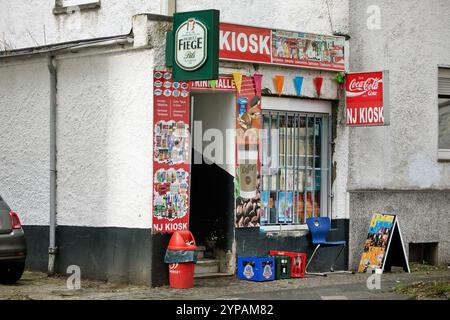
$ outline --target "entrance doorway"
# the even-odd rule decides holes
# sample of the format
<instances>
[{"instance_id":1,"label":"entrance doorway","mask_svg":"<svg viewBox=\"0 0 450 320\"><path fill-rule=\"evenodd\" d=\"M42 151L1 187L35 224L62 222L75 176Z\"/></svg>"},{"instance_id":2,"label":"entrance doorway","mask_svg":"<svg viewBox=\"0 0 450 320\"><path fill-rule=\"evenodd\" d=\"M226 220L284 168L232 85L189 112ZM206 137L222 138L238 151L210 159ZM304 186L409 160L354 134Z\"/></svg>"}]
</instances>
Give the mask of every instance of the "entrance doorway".
<instances>
[{"instance_id":1,"label":"entrance doorway","mask_svg":"<svg viewBox=\"0 0 450 320\"><path fill-rule=\"evenodd\" d=\"M235 140L231 137L227 139L227 129L235 129L235 94L230 92L218 93L190 93L193 98L191 118L192 137L191 156L192 154L191 175L190 210L190 229L193 233L199 248L199 258L196 268L196 277L202 277L221 274L226 275L234 274L235 269L234 238L234 206Z\"/></svg>"}]
</instances>

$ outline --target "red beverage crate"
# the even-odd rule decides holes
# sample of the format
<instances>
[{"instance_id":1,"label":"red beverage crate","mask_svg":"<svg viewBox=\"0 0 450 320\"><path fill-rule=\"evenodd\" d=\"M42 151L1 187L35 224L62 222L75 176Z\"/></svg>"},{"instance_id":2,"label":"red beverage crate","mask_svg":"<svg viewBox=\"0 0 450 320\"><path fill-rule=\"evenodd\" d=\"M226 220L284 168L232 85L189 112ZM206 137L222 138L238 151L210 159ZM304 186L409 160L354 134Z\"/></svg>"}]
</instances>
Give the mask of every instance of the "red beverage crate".
<instances>
[{"instance_id":1,"label":"red beverage crate","mask_svg":"<svg viewBox=\"0 0 450 320\"><path fill-rule=\"evenodd\" d=\"M304 277L306 264L306 253L289 252L285 251L279 251L271 250L270 252L269 250L269 255L280 255L287 256L291 257L291 277L302 278Z\"/></svg>"}]
</instances>

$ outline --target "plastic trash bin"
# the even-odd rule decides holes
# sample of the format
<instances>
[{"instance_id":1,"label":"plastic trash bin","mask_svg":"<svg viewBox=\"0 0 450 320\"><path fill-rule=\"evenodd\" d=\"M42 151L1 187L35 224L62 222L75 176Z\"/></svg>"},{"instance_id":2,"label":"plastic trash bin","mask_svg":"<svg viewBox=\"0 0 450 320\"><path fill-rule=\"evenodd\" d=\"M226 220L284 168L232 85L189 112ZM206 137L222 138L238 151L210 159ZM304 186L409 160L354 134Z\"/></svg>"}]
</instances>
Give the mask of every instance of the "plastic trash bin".
<instances>
[{"instance_id":1,"label":"plastic trash bin","mask_svg":"<svg viewBox=\"0 0 450 320\"><path fill-rule=\"evenodd\" d=\"M169 242L165 257L165 263L169 263L169 284L171 288L181 288L179 289L192 288L194 285L194 272L197 259L195 250L197 249L194 238L191 232L187 230L183 231L178 231L174 232Z\"/></svg>"}]
</instances>

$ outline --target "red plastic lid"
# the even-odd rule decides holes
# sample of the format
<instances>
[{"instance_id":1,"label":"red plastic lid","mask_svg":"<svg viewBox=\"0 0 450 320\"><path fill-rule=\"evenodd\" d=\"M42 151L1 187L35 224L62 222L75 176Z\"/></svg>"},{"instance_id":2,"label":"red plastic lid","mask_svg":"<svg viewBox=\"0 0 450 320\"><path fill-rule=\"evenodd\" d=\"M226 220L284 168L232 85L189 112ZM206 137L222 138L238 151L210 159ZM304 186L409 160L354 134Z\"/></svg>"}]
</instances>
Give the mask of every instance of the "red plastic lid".
<instances>
[{"instance_id":1,"label":"red plastic lid","mask_svg":"<svg viewBox=\"0 0 450 320\"><path fill-rule=\"evenodd\" d=\"M193 236L191 232L187 230L183 231L178 231L174 232L169 242L168 247L169 250L196 250L197 248L194 237Z\"/></svg>"}]
</instances>

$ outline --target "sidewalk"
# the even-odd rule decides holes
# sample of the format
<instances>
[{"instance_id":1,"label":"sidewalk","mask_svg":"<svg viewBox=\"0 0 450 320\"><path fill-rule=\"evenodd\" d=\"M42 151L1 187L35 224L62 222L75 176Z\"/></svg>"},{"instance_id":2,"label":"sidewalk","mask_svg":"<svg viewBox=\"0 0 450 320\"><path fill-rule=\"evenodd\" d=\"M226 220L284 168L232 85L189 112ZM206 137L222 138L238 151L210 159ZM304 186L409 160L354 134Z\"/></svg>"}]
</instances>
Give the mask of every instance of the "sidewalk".
<instances>
[{"instance_id":1,"label":"sidewalk","mask_svg":"<svg viewBox=\"0 0 450 320\"><path fill-rule=\"evenodd\" d=\"M410 274L400 273L388 273L381 276L381 289L368 290L366 282L370 275L364 274L337 274L326 277L308 276L302 279L292 279L258 283L239 280L235 277L227 277L207 279L196 279L194 289L172 289L167 286L156 288L150 288L142 286L133 286L117 285L96 281L82 280L80 290L69 290L66 285L66 277L55 277L49 278L46 274L26 272L21 280L15 286L0 286L0 299L30 299L35 300L72 299L95 300L109 299L132 300L201 300L205 299L212 300L278 300L309 300L394 299L411 299L410 296L394 292L393 287L417 282L450 281L450 271L446 268L431 272L414 272Z\"/></svg>"}]
</instances>

